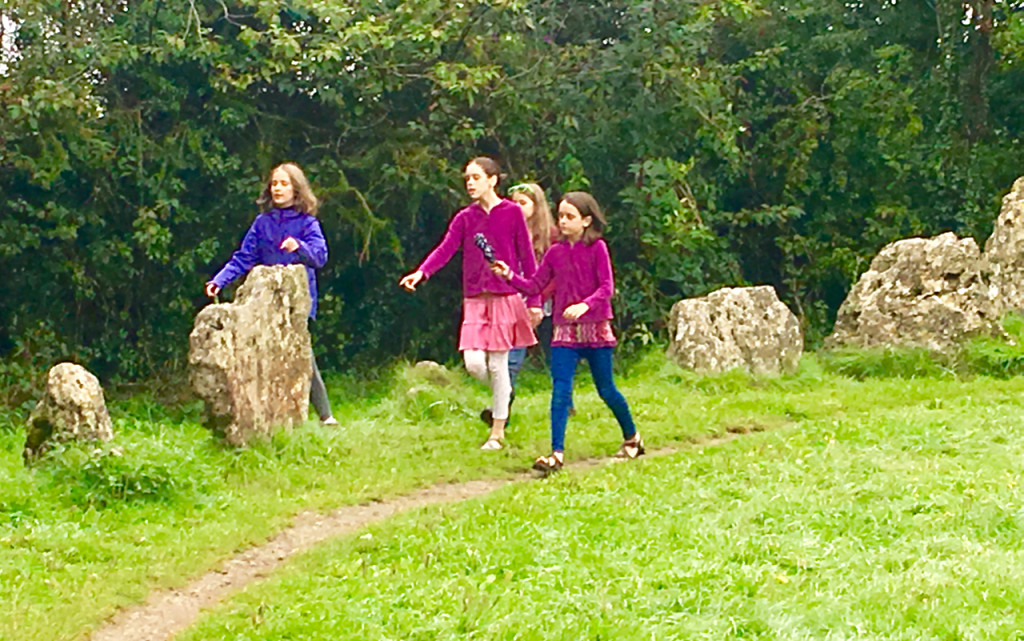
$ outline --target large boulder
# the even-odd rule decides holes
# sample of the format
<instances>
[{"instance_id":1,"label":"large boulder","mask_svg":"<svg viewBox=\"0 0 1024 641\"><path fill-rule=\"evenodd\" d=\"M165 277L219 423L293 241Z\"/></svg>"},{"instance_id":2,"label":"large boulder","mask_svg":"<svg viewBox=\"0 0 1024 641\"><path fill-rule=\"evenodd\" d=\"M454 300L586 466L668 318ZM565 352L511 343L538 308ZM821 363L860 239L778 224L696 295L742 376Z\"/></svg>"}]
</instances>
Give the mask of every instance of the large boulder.
<instances>
[{"instance_id":1,"label":"large boulder","mask_svg":"<svg viewBox=\"0 0 1024 641\"><path fill-rule=\"evenodd\" d=\"M82 366L64 361L49 369L45 394L29 416L26 441L23 454L27 463L44 451L49 444L57 442L97 440L106 441L113 437L112 423L105 403L103 390L97 378Z\"/></svg>"},{"instance_id":2,"label":"large boulder","mask_svg":"<svg viewBox=\"0 0 1024 641\"><path fill-rule=\"evenodd\" d=\"M306 271L302 265L285 266L256 266L237 292L234 303L209 305L198 313L190 337L189 369L192 387L205 403L208 427L234 445L244 445L255 436L266 436L281 428L287 429L304 421L307 417L312 365L311 343L307 320L311 307Z\"/></svg>"},{"instance_id":3,"label":"large boulder","mask_svg":"<svg viewBox=\"0 0 1024 641\"><path fill-rule=\"evenodd\" d=\"M1016 180L1010 192L1003 197L1001 209L991 235L986 242L983 256L985 263L984 269L988 272L993 295L1002 310L1024 311L1024 176Z\"/></svg>"},{"instance_id":4,"label":"large boulder","mask_svg":"<svg viewBox=\"0 0 1024 641\"><path fill-rule=\"evenodd\" d=\"M961 239L949 232L933 238L912 238L893 242L882 249L852 289L839 310L833 333L825 341L825 348L839 347L916 346L947 352L965 338L980 334L998 334L999 305L988 285L977 243L971 238Z\"/></svg>"},{"instance_id":5,"label":"large boulder","mask_svg":"<svg viewBox=\"0 0 1024 641\"><path fill-rule=\"evenodd\" d=\"M803 334L797 318L778 298L772 286L753 287L720 289L704 297L682 300L672 307L669 324L670 344L667 354L682 366L703 373L713 373L739 367L758 374L775 374L795 371L803 350Z\"/></svg>"}]
</instances>

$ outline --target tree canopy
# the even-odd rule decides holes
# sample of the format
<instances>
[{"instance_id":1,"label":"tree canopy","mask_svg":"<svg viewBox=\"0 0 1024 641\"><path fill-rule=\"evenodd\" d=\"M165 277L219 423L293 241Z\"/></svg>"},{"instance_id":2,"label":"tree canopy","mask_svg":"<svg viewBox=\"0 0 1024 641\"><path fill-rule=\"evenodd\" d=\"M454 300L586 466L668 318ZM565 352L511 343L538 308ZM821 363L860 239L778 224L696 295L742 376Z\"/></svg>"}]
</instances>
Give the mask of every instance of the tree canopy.
<instances>
[{"instance_id":1,"label":"tree canopy","mask_svg":"<svg viewBox=\"0 0 1024 641\"><path fill-rule=\"evenodd\" d=\"M880 246L898 238L947 231L983 238L990 232L1001 195L1021 171L1024 112L1016 107L1023 79L1024 3L1019 0L473 0L109 1L8 0L0 9L0 351L10 361L45 364L71 357L108 376L141 377L182 361L193 316L204 301L202 285L234 250L256 212L254 202L272 165L291 159L303 166L324 202L321 215L332 256L321 278L321 311L315 336L329 366L401 355L445 358L453 352L460 293L456 266L446 270L414 297L401 292L396 283L439 239L452 213L466 201L459 170L468 158L483 153L500 158L513 180L537 180L553 199L571 189L590 189L609 212L609 239L618 279L617 320L628 344L657 338L671 303L727 285L771 283L802 319L812 344L825 334L846 291Z\"/></svg>"}]
</instances>

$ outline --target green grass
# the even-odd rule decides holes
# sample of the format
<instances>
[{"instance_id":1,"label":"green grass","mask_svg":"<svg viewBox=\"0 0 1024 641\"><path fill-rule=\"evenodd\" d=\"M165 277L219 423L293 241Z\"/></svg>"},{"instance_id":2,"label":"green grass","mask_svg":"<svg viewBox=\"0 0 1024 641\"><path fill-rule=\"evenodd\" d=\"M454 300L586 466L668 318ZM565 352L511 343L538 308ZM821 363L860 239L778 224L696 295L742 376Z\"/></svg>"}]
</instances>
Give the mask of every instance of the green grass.
<instances>
[{"instance_id":1,"label":"green grass","mask_svg":"<svg viewBox=\"0 0 1024 641\"><path fill-rule=\"evenodd\" d=\"M487 432L476 416L488 392L459 372L447 386L422 381L401 365L366 397L344 396L362 388L352 379L329 379L341 429L324 429L314 423L244 450L230 450L214 442L197 421L198 405L166 408L141 395L111 404L117 438L104 448L65 448L28 471L22 466L20 413L0 413L0 601L0 639L78 639L119 608L140 601L153 588L181 585L236 552L275 534L303 509L326 509L395 495L437 482L508 476L548 449L547 409L549 385L541 372L527 372L521 383L507 449L496 454L477 450ZM640 608L624 586L650 586L627 568L659 564L656 557L624 558L623 541L587 518L577 521L568 508L577 504L612 524L633 522L631 539L662 511L676 519L704 513L700 537L730 537L737 515L730 510L756 488L759 502L771 486L770 461L817 433L807 446L817 457L830 452L826 433L856 434L887 452L890 426L907 424L912 435L917 414L932 416L940 424L999 410L1007 429L979 440L1016 448L1011 429L1024 422L1017 400L1024 391L1024 379L962 379L955 376L853 379L835 374L808 356L797 374L777 379L753 378L736 372L705 378L685 372L653 353L625 366L619 381L650 447L679 445L722 433L779 429L770 435L744 437L766 449L752 458L741 445L584 476L569 473L553 482L512 489L493 500L423 512L369 530L373 538L347 539L321 560L333 568L358 563L360 577L410 571L409 578L396 575L392 587L372 581L360 589L397 590L403 581L432 581L423 590L462 604L421 628L471 636L479 617L498 617L510 631L531 621L518 610L494 610L489 591L506 585L527 594L530 582L556 586L590 608L605 601ZM586 375L580 376L567 444L568 462L614 453L621 436ZM423 622L424 603L400 594L383 598L377 631L391 628L393 616ZM268 630L274 614L305 608L302 594L276 583L260 590L283 590L261 609ZM575 581L575 572L603 573L607 562L622 572L606 597ZM493 563L503 570L482 572L494 546L478 542L522 537L543 563L528 560L526 548L501 544L512 556ZM677 536L647 547L675 559L694 542ZM394 558L394 565L378 566L377 545L413 546ZM1010 469L988 449L977 456L996 470ZM840 486L853 493L872 475L853 475ZM564 524L592 534L560 543ZM458 575L423 571L449 562L463 568ZM289 580L340 582L297 570ZM565 575L544 569L561 559L571 559ZM909 491L903 477L885 478L897 493ZM611 622L603 629L622 638L637 638ZM722 561L700 570L717 581L733 581L716 575ZM556 600L554 605L569 616L575 606ZM323 599L367 599L330 592ZM236 615L210 625L239 625ZM428 638L397 631L389 638ZM415 543L416 531L434 543ZM210 631L195 638L226 638ZM807 483L837 482L810 476ZM617 489L640 483L624 495ZM750 465L764 457L766 467Z\"/></svg>"},{"instance_id":2,"label":"green grass","mask_svg":"<svg viewBox=\"0 0 1024 641\"><path fill-rule=\"evenodd\" d=\"M1020 472L1024 458L1024 412L1017 392L980 379L955 391L939 384L933 399L922 394L906 405L812 419L719 446L582 473L568 472L543 482L518 485L466 504L426 509L390 520L306 555L273 581L252 588L208 617L182 639L406 639L1015 639L1024 631L1024 594L1018 585L1024 570L1024 517ZM860 388L872 397L885 389Z\"/></svg>"},{"instance_id":3,"label":"green grass","mask_svg":"<svg viewBox=\"0 0 1024 641\"><path fill-rule=\"evenodd\" d=\"M918 347L883 347L868 349L838 349L820 352L817 356L828 371L846 376L861 379L876 377L967 377L977 375L1005 378L1024 375L1024 316L1017 313L1008 313L1001 320L1002 336L981 336L968 340L949 352L941 353Z\"/></svg>"}]
</instances>

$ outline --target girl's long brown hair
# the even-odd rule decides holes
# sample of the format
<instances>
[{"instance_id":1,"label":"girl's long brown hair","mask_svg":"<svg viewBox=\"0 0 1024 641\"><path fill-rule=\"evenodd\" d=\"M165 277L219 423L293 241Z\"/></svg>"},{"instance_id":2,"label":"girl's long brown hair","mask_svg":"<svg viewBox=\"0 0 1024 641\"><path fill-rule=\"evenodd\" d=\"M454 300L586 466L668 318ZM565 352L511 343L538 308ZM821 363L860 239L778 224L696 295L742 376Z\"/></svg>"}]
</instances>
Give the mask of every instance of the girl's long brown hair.
<instances>
[{"instance_id":1,"label":"girl's long brown hair","mask_svg":"<svg viewBox=\"0 0 1024 641\"><path fill-rule=\"evenodd\" d=\"M319 202L312 190L310 183L302 170L297 164L288 162L279 165L273 168L267 178L265 187L256 202L261 211L267 211L274 208L273 200L270 188L270 183L274 173L280 169L287 173L293 186L294 194L292 209L311 215L316 217L319 207Z\"/></svg>"},{"instance_id":2,"label":"girl's long brown hair","mask_svg":"<svg viewBox=\"0 0 1024 641\"><path fill-rule=\"evenodd\" d=\"M510 194L521 193L527 196L532 202L534 206L533 216L527 220L527 224L536 258L540 260L551 245L552 230L555 228L549 204L543 189L537 183L523 183L510 188Z\"/></svg>"}]
</instances>

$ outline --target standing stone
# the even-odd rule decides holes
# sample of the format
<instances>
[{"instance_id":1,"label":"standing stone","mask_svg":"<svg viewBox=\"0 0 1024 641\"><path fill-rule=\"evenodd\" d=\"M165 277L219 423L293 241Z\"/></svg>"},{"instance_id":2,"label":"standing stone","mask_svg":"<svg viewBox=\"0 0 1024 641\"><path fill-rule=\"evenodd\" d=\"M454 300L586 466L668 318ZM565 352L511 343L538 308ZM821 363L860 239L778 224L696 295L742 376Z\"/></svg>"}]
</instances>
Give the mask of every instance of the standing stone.
<instances>
[{"instance_id":1,"label":"standing stone","mask_svg":"<svg viewBox=\"0 0 1024 641\"><path fill-rule=\"evenodd\" d=\"M1016 180L1010 192L1003 197L1001 209L991 235L986 242L984 251L985 269L988 273L993 296L1003 311L1024 311L1024 176Z\"/></svg>"},{"instance_id":2,"label":"standing stone","mask_svg":"<svg viewBox=\"0 0 1024 641\"><path fill-rule=\"evenodd\" d=\"M959 239L951 231L933 238L914 238L897 241L885 246L872 261L868 270L862 275L840 307L833 332L825 341L825 348L844 346L866 347L887 346L916 346L946 352L965 338L979 334L999 334L998 320L999 306L993 297L983 272L983 265L977 245L972 238Z\"/></svg>"},{"instance_id":3,"label":"standing stone","mask_svg":"<svg viewBox=\"0 0 1024 641\"><path fill-rule=\"evenodd\" d=\"M43 452L49 443L85 440L109 441L113 436L112 423L105 403L103 390L97 378L82 366L64 361L49 369L45 395L30 414L27 429L27 436L23 454L25 461L29 462Z\"/></svg>"},{"instance_id":4,"label":"standing stone","mask_svg":"<svg viewBox=\"0 0 1024 641\"><path fill-rule=\"evenodd\" d=\"M672 307L669 324L670 342L667 355L684 367L703 373L715 373L739 367L758 374L775 374L795 371L803 350L803 335L797 318L778 298L772 286L742 288L723 288L703 297L679 301Z\"/></svg>"},{"instance_id":5,"label":"standing stone","mask_svg":"<svg viewBox=\"0 0 1024 641\"><path fill-rule=\"evenodd\" d=\"M301 265L285 266L256 266L237 292L234 303L209 305L198 313L190 337L189 367L192 387L205 403L208 427L236 446L246 445L253 436L268 436L281 427L287 429L304 421L308 412L312 359L311 342L307 321L312 302L309 293L305 267Z\"/></svg>"}]
</instances>

